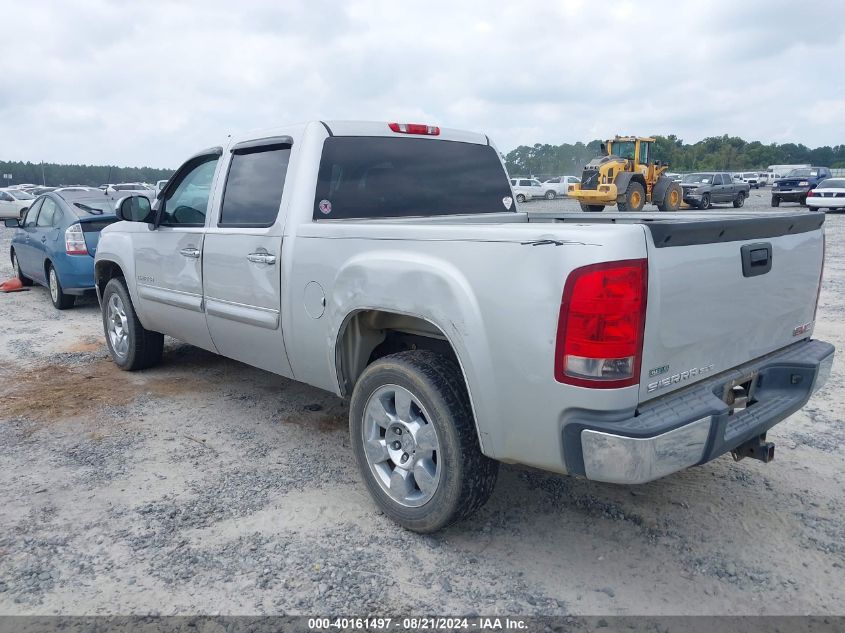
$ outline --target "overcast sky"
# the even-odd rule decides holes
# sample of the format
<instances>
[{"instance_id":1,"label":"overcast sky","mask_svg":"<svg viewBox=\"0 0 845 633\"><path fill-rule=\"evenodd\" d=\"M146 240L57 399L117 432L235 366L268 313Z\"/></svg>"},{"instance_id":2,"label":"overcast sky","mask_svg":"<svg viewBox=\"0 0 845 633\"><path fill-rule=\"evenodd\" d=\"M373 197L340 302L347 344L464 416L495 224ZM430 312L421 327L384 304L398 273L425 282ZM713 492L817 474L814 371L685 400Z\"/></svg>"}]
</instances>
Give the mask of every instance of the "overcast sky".
<instances>
[{"instance_id":1,"label":"overcast sky","mask_svg":"<svg viewBox=\"0 0 845 633\"><path fill-rule=\"evenodd\" d=\"M504 152L522 144L586 141L618 133L675 134L688 142L723 133L770 142L800 142L811 146L845 144L845 2L838 0L791 1L713 0L690 2L583 1L579 0L444 2L289 0L172 2L0 0L3 27L0 43L0 159L174 167L195 150L222 142L228 133L311 119L360 119L423 122L487 132Z\"/></svg>"}]
</instances>

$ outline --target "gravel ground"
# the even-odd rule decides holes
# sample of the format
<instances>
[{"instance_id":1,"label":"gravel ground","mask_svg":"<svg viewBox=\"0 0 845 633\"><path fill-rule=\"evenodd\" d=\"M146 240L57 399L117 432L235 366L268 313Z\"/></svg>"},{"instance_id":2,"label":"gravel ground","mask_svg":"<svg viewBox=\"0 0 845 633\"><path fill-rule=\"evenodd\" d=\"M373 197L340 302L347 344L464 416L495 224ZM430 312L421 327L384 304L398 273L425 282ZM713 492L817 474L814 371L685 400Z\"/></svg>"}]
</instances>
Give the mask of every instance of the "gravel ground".
<instances>
[{"instance_id":1,"label":"gravel ground","mask_svg":"<svg viewBox=\"0 0 845 633\"><path fill-rule=\"evenodd\" d=\"M419 536L398 528L375 509L359 479L349 447L345 403L331 395L169 340L161 367L134 375L119 371L108 360L95 300L61 313L51 308L46 289L0 296L0 317L5 325L0 338L0 613L5 614L279 614L349 613L678 614L845 614L845 439L842 361L837 361L830 384L805 408L769 434L779 447L775 463L734 462L728 457L638 488L606 485L505 465L492 499L474 518L434 536ZM845 306L845 215L828 217L827 264L816 335L845 349L845 330L837 318ZM0 229L0 277L12 275L7 256L11 230ZM571 200L529 202L525 208L540 211L574 207ZM768 210L768 191L752 192L748 207Z\"/></svg>"}]
</instances>

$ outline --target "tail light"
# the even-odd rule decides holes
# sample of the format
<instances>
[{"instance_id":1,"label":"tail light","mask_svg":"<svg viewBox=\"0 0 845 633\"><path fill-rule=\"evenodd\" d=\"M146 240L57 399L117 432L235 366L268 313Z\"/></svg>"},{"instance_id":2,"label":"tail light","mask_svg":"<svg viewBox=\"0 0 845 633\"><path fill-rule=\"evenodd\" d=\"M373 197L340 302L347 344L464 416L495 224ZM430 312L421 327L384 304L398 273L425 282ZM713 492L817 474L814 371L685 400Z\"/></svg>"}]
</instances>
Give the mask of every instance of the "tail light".
<instances>
[{"instance_id":1,"label":"tail light","mask_svg":"<svg viewBox=\"0 0 845 633\"><path fill-rule=\"evenodd\" d=\"M398 133L424 135L436 136L440 134L440 128L436 126L432 126L424 124L402 123L391 122L388 125L392 131Z\"/></svg>"},{"instance_id":2,"label":"tail light","mask_svg":"<svg viewBox=\"0 0 845 633\"><path fill-rule=\"evenodd\" d=\"M816 195L814 191L812 189L807 192L807 197L813 197Z\"/></svg>"},{"instance_id":3,"label":"tail light","mask_svg":"<svg viewBox=\"0 0 845 633\"><path fill-rule=\"evenodd\" d=\"M647 292L647 259L639 259L601 263L578 268L570 274L565 284L559 315L555 360L555 379L561 383L594 388L616 388L638 384L641 363Z\"/></svg>"},{"instance_id":4,"label":"tail light","mask_svg":"<svg viewBox=\"0 0 845 633\"><path fill-rule=\"evenodd\" d=\"M65 241L66 253L69 255L83 255L88 254L88 252L84 236L84 233L80 224L76 223L68 227L65 232Z\"/></svg>"}]
</instances>

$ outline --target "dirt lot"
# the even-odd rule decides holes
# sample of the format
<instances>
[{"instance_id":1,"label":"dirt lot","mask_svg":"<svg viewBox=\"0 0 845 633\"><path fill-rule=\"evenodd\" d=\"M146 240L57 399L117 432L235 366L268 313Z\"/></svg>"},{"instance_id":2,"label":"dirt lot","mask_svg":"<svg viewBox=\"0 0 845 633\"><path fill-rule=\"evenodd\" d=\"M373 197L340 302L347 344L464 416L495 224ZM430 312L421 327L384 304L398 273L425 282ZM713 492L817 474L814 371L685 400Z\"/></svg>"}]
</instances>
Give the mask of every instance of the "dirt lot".
<instances>
[{"instance_id":1,"label":"dirt lot","mask_svg":"<svg viewBox=\"0 0 845 633\"><path fill-rule=\"evenodd\" d=\"M837 361L830 384L803 410L769 434L779 448L774 464L723 459L639 488L602 485L518 467L503 467L493 499L475 518L434 536L418 536L396 527L375 509L359 479L349 448L345 404L333 396L168 340L163 365L137 375L120 372L107 360L98 308L93 300L61 313L51 307L46 289L0 296L0 392L0 614L194 613L288 613L741 614L845 614L845 439L842 361ZM845 214L828 217L827 264L816 336L845 347ZM0 229L0 277L9 278L8 248L11 230ZM768 192L753 192L748 206L767 210ZM566 200L528 203L535 210L574 206Z\"/></svg>"}]
</instances>

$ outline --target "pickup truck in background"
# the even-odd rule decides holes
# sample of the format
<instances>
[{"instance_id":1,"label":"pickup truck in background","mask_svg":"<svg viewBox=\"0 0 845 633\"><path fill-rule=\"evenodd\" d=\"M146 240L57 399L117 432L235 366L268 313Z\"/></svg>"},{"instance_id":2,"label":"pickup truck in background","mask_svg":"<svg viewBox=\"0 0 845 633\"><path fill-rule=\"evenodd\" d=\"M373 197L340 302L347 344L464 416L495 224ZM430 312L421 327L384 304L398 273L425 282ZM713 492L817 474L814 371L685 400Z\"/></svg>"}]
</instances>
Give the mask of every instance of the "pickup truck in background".
<instances>
[{"instance_id":1,"label":"pickup truck in background","mask_svg":"<svg viewBox=\"0 0 845 633\"><path fill-rule=\"evenodd\" d=\"M750 187L747 183L735 180L729 173L715 172L686 174L680 182L682 189L684 202L701 210L709 209L712 204L731 202L736 209L742 207L750 192Z\"/></svg>"},{"instance_id":2,"label":"pickup truck in background","mask_svg":"<svg viewBox=\"0 0 845 633\"><path fill-rule=\"evenodd\" d=\"M814 188L823 180L831 177L831 170L826 167L804 167L794 169L785 177L773 181L771 192L771 206L776 207L782 202L797 202L806 207L807 193Z\"/></svg>"},{"instance_id":3,"label":"pickup truck in background","mask_svg":"<svg viewBox=\"0 0 845 633\"><path fill-rule=\"evenodd\" d=\"M630 484L650 481L726 454L769 461L774 454L765 432L803 406L829 376L834 348L812 337L823 264L823 214L717 212L708 214L567 213L530 215L519 211L500 154L484 134L414 124L317 121L234 138L190 157L175 173L151 206L147 197L130 195L116 204L120 221L102 230L94 272L107 344L114 362L125 371L153 367L161 358L165 335L348 398L351 447L366 486L379 507L402 526L421 532L432 532L473 513L492 493L501 460L601 481ZM327 449L326 459L338 459L339 445Z\"/></svg>"}]
</instances>

